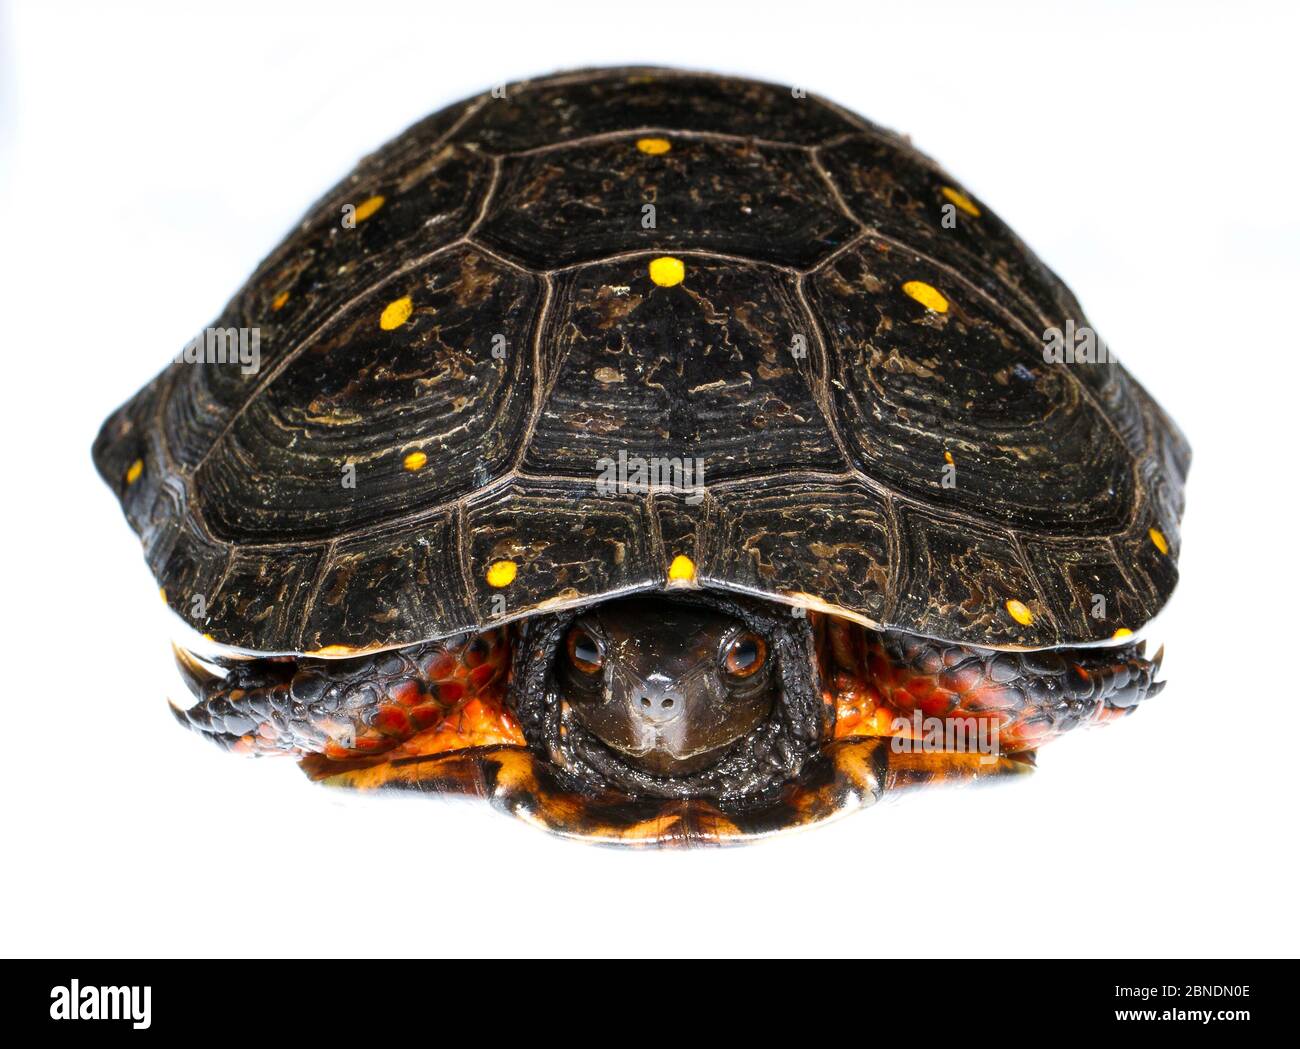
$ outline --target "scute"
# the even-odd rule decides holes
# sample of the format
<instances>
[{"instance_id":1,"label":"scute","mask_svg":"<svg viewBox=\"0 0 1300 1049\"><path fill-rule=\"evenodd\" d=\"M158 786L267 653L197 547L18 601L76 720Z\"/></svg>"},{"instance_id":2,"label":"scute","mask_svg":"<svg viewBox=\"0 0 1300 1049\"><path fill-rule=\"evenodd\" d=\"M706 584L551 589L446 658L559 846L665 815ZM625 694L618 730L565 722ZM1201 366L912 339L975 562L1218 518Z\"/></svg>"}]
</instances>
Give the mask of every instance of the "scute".
<instances>
[{"instance_id":1,"label":"scute","mask_svg":"<svg viewBox=\"0 0 1300 1049\"><path fill-rule=\"evenodd\" d=\"M499 187L476 237L489 247L534 269L545 270L605 259L627 249L631 228L638 246L666 252L677 250L710 250L803 269L816 264L857 231L853 222L841 211L806 151L757 146L750 142L687 140L660 156L648 157L638 149L635 135L503 160Z\"/></svg>"},{"instance_id":2,"label":"scute","mask_svg":"<svg viewBox=\"0 0 1300 1049\"><path fill-rule=\"evenodd\" d=\"M704 577L724 585L737 585L757 593L799 594L836 607L849 609L871 621L884 621L890 592L891 536L894 530L887 497L875 487L861 483L828 484L824 481L777 476L753 485L727 485L714 493L719 541L711 546L704 561Z\"/></svg>"},{"instance_id":3,"label":"scute","mask_svg":"<svg viewBox=\"0 0 1300 1049\"><path fill-rule=\"evenodd\" d=\"M314 206L213 323L260 332L261 367L251 375L230 364L173 364L106 422L95 445L96 466L118 495L170 606L196 629L226 646L266 652L342 652L410 644L555 608L668 585L671 564L690 565L671 584L733 589L834 611L871 624L990 647L1033 648L1098 641L1143 626L1174 589L1188 445L1171 421L1120 365L1047 365L1040 344L1046 326L1087 323L1069 290L977 198L902 139L811 95L748 81L654 69L591 70L515 84L447 108L383 147ZM605 492L596 483L619 458L625 463L704 463L685 491L633 482ZM652 263L674 279L651 279Z\"/></svg>"},{"instance_id":4,"label":"scute","mask_svg":"<svg viewBox=\"0 0 1300 1049\"><path fill-rule=\"evenodd\" d=\"M841 427L856 467L914 501L995 519L1015 528L1105 535L1120 530L1133 512L1132 455L1103 413L1088 403L1088 391L1064 366L1047 365L1033 336L961 278L939 270L909 250L870 237L809 278L809 299L815 314L836 337L838 365L832 386ZM950 305L946 312L933 312L901 291L917 275L937 282Z\"/></svg>"},{"instance_id":5,"label":"scute","mask_svg":"<svg viewBox=\"0 0 1300 1049\"><path fill-rule=\"evenodd\" d=\"M464 512L466 561L472 600L471 618L482 623L524 614L537 607L558 607L586 603L609 594L648 588L666 579L667 566L656 555L644 496L619 493L607 498L588 494L588 484L520 482L473 499ZM515 581L508 587L495 589L487 579L489 567L503 560L517 565Z\"/></svg>"},{"instance_id":6,"label":"scute","mask_svg":"<svg viewBox=\"0 0 1300 1049\"><path fill-rule=\"evenodd\" d=\"M555 305L543 339L544 372L554 377L546 406L535 428L523 462L527 472L594 480L601 459L617 458L618 451L643 460L687 457L703 462L705 485L741 476L788 470L842 472L848 467L817 404L809 357L790 353L795 336L809 331L810 322L787 275L771 268L682 254L689 276L681 286L657 288L646 274L652 256L591 265L564 275L556 284Z\"/></svg>"},{"instance_id":7,"label":"scute","mask_svg":"<svg viewBox=\"0 0 1300 1049\"><path fill-rule=\"evenodd\" d=\"M335 538L439 506L470 494L508 469L523 433L531 403L531 340L543 292L542 281L468 247L457 247L389 279L323 328L230 423L195 472L196 495L215 536L236 544ZM395 301L410 302L410 316L391 331L382 327L385 308ZM433 468L409 469L407 457L415 451L433 460ZM501 356L492 353L495 337L503 339Z\"/></svg>"},{"instance_id":8,"label":"scute","mask_svg":"<svg viewBox=\"0 0 1300 1049\"><path fill-rule=\"evenodd\" d=\"M462 147L433 148L434 141L421 137L429 120L406 133L412 139L381 151L382 164L368 160L316 205L290 236L260 266L211 327L223 329L257 329L260 334L260 369L247 375L241 368L186 367L185 378L168 395L162 422L172 460L187 471L199 465L237 413L287 359L319 341L322 327L346 322L364 298L395 273L431 258L464 236L478 214L491 182L492 162ZM345 211L381 197L383 205L350 228L344 226ZM442 125L434 120L428 132Z\"/></svg>"}]
</instances>

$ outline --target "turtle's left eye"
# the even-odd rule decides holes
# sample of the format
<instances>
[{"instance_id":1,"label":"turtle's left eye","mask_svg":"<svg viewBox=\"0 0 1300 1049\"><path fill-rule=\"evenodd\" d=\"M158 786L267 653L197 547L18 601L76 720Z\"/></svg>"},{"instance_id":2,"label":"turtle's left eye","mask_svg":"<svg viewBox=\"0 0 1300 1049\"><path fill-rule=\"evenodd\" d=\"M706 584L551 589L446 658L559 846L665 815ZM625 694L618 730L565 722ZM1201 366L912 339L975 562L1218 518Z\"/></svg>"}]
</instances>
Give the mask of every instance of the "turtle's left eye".
<instances>
[{"instance_id":1,"label":"turtle's left eye","mask_svg":"<svg viewBox=\"0 0 1300 1049\"><path fill-rule=\"evenodd\" d=\"M766 657L766 644L762 638L751 632L745 632L735 637L725 646L723 656L724 667L729 675L736 678L746 678L758 671L764 664Z\"/></svg>"},{"instance_id":2,"label":"turtle's left eye","mask_svg":"<svg viewBox=\"0 0 1300 1049\"><path fill-rule=\"evenodd\" d=\"M580 626L575 626L569 633L566 642L566 648L571 664L584 673L595 674L604 663L604 647L599 638Z\"/></svg>"}]
</instances>

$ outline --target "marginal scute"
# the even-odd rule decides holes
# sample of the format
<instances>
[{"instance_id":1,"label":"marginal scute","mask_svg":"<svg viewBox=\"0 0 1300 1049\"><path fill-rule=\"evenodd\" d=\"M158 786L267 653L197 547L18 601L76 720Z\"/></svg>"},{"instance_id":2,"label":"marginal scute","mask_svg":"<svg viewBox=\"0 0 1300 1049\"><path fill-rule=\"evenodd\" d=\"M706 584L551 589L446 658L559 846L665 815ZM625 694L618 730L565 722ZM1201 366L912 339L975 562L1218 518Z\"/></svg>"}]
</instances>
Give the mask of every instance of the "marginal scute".
<instances>
[{"instance_id":1,"label":"marginal scute","mask_svg":"<svg viewBox=\"0 0 1300 1049\"><path fill-rule=\"evenodd\" d=\"M669 576L673 563L679 555L688 558L696 568L706 560L710 546L711 529L708 521L711 501L706 491L695 495L685 492L657 491L647 495L647 504L654 534L658 539L658 555L661 565L660 578Z\"/></svg>"},{"instance_id":2,"label":"marginal scute","mask_svg":"<svg viewBox=\"0 0 1300 1049\"><path fill-rule=\"evenodd\" d=\"M1037 596L1033 574L1007 533L968 524L955 530L950 520L918 506L899 506L897 602L889 616L890 623L909 622L914 632L963 643L996 647L1036 647L1041 636L1061 636L1050 611ZM1030 614L1030 622L1022 623L1007 612L1007 601L1019 601Z\"/></svg>"},{"instance_id":3,"label":"marginal scute","mask_svg":"<svg viewBox=\"0 0 1300 1049\"><path fill-rule=\"evenodd\" d=\"M228 547L213 541L203 533L193 519L179 518L180 524L169 537L165 554L159 549L154 553L158 566L155 570L156 577L162 582L168 605L191 627L200 633L210 630L210 606L217 587L225 570Z\"/></svg>"},{"instance_id":4,"label":"marginal scute","mask_svg":"<svg viewBox=\"0 0 1300 1049\"><path fill-rule=\"evenodd\" d=\"M418 642L423 631L412 624L435 622L446 625L440 633L449 634L467 627L476 619L466 600L457 557L454 515L444 511L412 525L377 530L338 544L326 563L319 588L308 614L300 646L307 651L344 643L363 649Z\"/></svg>"},{"instance_id":5,"label":"marginal scute","mask_svg":"<svg viewBox=\"0 0 1300 1049\"><path fill-rule=\"evenodd\" d=\"M163 376L159 376L111 415L103 424L92 447L92 456L100 474L122 501L124 510L133 527L137 524L130 510L130 501L138 497L139 490L147 485L150 422ZM144 483L127 485L123 482L133 463L138 460L144 464L141 473Z\"/></svg>"},{"instance_id":6,"label":"marginal scute","mask_svg":"<svg viewBox=\"0 0 1300 1049\"><path fill-rule=\"evenodd\" d=\"M185 514L185 491L177 478L164 476L162 480L146 489L150 498L144 508L141 533L146 561L160 583L166 584L165 569L175 545L190 523Z\"/></svg>"},{"instance_id":7,"label":"marginal scute","mask_svg":"<svg viewBox=\"0 0 1300 1049\"><path fill-rule=\"evenodd\" d=\"M470 501L465 511L465 531L472 599L479 623L518 616L534 606L568 604L622 590L645 589L661 583L659 574L651 575L650 536L644 498L627 493L596 497L593 480L582 486L521 480ZM489 566L500 561L514 562L519 582L506 589L495 589L486 578Z\"/></svg>"},{"instance_id":8,"label":"marginal scute","mask_svg":"<svg viewBox=\"0 0 1300 1049\"><path fill-rule=\"evenodd\" d=\"M208 601L208 616L202 631L229 644L230 638L240 638L243 647L274 652L320 647L301 643L301 626L325 558L324 548L302 547L270 553L252 548L237 549L220 585Z\"/></svg>"},{"instance_id":9,"label":"marginal scute","mask_svg":"<svg viewBox=\"0 0 1300 1049\"><path fill-rule=\"evenodd\" d=\"M1154 522L1149 520L1147 529L1140 525L1131 533L1115 541L1120 550L1122 562L1132 571L1144 574L1156 594L1171 593L1178 577L1178 571L1174 557L1160 552L1150 538L1149 531Z\"/></svg>"},{"instance_id":10,"label":"marginal scute","mask_svg":"<svg viewBox=\"0 0 1300 1049\"><path fill-rule=\"evenodd\" d=\"M1022 544L1041 590L1066 634L1079 642L1101 641L1113 637L1116 630L1147 620L1147 610L1156 600L1143 579L1132 577L1117 558L1110 540L1052 539L1035 536L1025 538Z\"/></svg>"},{"instance_id":11,"label":"marginal scute","mask_svg":"<svg viewBox=\"0 0 1300 1049\"><path fill-rule=\"evenodd\" d=\"M873 621L884 622L890 581L890 520L886 499L875 489L856 483L839 484L790 478L731 488L714 494L720 538L701 572L705 580L719 585L775 594L812 593L828 604L846 607Z\"/></svg>"}]
</instances>

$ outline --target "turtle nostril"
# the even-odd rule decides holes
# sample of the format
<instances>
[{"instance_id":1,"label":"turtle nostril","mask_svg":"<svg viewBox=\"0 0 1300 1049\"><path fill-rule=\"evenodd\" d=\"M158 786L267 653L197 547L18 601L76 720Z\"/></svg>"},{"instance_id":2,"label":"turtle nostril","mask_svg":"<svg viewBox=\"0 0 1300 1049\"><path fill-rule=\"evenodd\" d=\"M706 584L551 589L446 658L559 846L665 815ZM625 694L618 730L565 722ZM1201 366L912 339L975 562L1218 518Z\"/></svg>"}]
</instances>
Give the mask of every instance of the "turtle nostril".
<instances>
[{"instance_id":1,"label":"turtle nostril","mask_svg":"<svg viewBox=\"0 0 1300 1049\"><path fill-rule=\"evenodd\" d=\"M652 695L638 695L635 701L639 704L640 716L652 721L665 721L678 716L678 697L672 696Z\"/></svg>"}]
</instances>

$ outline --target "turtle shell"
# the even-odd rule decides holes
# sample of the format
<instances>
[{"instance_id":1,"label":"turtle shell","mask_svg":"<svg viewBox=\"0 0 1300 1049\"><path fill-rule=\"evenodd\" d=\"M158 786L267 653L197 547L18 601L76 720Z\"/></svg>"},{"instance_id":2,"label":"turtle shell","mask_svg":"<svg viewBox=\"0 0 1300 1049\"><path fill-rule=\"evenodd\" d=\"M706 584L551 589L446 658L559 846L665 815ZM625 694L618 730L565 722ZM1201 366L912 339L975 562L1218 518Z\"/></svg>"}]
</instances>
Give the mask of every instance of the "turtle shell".
<instances>
[{"instance_id":1,"label":"turtle shell","mask_svg":"<svg viewBox=\"0 0 1300 1049\"><path fill-rule=\"evenodd\" d=\"M98 469L118 495L170 606L200 632L229 647L266 652L341 654L418 642L565 606L671 585L722 588L834 612L864 623L993 648L1037 648L1102 641L1144 625L1173 591L1188 446L1175 425L1118 363L1047 363L1043 333L1086 325L1074 296L974 194L900 137L811 94L752 81L658 69L601 69L519 82L429 116L358 165L264 261L207 332L208 357L174 362L106 422L93 449ZM212 358L212 331L255 344L256 368Z\"/></svg>"}]
</instances>

